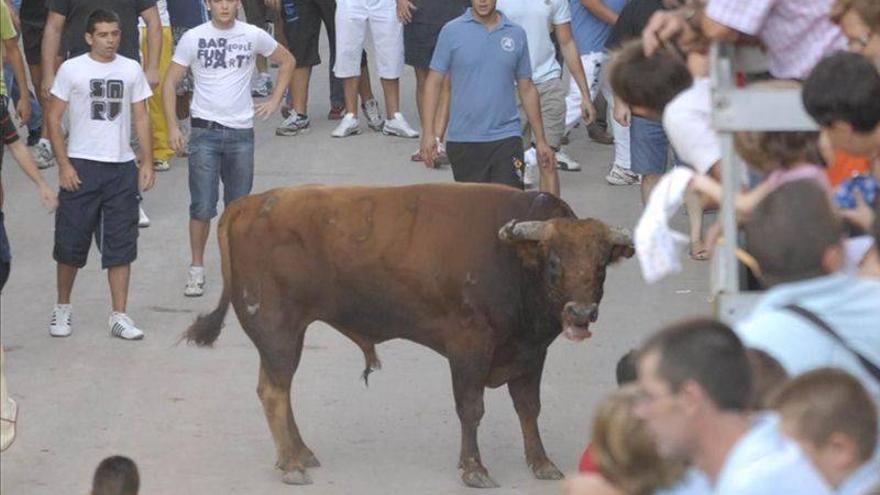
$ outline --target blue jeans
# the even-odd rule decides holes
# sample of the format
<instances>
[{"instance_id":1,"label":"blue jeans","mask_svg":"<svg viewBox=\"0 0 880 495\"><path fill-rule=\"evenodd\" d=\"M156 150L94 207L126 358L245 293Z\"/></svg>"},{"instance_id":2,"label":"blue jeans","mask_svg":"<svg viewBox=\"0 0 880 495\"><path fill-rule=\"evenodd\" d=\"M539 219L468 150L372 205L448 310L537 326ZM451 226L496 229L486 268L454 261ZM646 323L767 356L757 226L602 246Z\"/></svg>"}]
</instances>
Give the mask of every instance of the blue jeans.
<instances>
[{"instance_id":1,"label":"blue jeans","mask_svg":"<svg viewBox=\"0 0 880 495\"><path fill-rule=\"evenodd\" d=\"M661 175L665 173L669 159L669 143L661 122L634 115L631 120L630 133L631 171L641 175ZM679 164L678 157L673 154L672 160L675 167Z\"/></svg>"},{"instance_id":2,"label":"blue jeans","mask_svg":"<svg viewBox=\"0 0 880 495\"><path fill-rule=\"evenodd\" d=\"M254 129L206 129L193 127L191 133L189 147L189 187L191 196L190 217L195 220L209 221L217 215L217 203L219 199L219 184L222 178L224 190L224 205L250 193L253 183L254 157Z\"/></svg>"},{"instance_id":3,"label":"blue jeans","mask_svg":"<svg viewBox=\"0 0 880 495\"><path fill-rule=\"evenodd\" d=\"M34 131L40 128L42 124L42 110L40 105L34 94L29 92L29 98L32 110L30 118L27 124L29 131ZM11 64L3 64L4 80L7 85L7 93L14 103L18 101L19 89L15 80Z\"/></svg>"}]
</instances>

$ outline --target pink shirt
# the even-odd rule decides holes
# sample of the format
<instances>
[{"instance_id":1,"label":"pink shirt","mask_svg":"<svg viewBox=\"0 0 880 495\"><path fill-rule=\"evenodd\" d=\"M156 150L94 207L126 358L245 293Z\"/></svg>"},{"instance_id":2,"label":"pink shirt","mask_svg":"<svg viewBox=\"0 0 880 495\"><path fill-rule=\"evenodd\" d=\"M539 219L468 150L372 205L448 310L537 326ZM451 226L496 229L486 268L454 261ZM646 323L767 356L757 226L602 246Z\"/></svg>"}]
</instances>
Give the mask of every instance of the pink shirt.
<instances>
[{"instance_id":1,"label":"pink shirt","mask_svg":"<svg viewBox=\"0 0 880 495\"><path fill-rule=\"evenodd\" d=\"M846 40L840 29L830 21L829 14L832 0L708 0L706 11L707 16L717 22L745 34L759 37L767 49L771 74L778 79L805 79L814 66L826 55L846 48Z\"/></svg>"}]
</instances>

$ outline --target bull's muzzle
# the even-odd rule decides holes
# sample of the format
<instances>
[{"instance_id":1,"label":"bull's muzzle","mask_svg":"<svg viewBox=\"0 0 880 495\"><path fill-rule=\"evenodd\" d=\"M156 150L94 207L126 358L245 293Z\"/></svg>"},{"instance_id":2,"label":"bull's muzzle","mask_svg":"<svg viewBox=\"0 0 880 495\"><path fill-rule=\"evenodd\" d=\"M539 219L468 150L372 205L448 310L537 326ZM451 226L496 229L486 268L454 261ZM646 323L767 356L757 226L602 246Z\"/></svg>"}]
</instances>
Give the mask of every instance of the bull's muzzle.
<instances>
[{"instance_id":1,"label":"bull's muzzle","mask_svg":"<svg viewBox=\"0 0 880 495\"><path fill-rule=\"evenodd\" d=\"M571 301L565 304L562 312L563 330L564 335L570 340L579 341L586 339L592 335L589 329L589 325L597 320L598 316L598 304L594 303L590 304L585 304Z\"/></svg>"}]
</instances>

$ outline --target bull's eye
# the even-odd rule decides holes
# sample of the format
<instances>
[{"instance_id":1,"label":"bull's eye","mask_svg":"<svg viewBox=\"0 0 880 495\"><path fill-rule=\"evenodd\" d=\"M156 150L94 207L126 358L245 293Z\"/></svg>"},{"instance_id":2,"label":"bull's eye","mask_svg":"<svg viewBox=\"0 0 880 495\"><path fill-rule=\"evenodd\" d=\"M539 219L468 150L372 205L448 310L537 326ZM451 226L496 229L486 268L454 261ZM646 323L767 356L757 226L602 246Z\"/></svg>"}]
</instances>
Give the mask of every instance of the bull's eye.
<instances>
[{"instance_id":1,"label":"bull's eye","mask_svg":"<svg viewBox=\"0 0 880 495\"><path fill-rule=\"evenodd\" d=\"M559 256L553 249L549 253L547 261L547 272L550 283L555 284L559 283L562 276L562 264Z\"/></svg>"}]
</instances>

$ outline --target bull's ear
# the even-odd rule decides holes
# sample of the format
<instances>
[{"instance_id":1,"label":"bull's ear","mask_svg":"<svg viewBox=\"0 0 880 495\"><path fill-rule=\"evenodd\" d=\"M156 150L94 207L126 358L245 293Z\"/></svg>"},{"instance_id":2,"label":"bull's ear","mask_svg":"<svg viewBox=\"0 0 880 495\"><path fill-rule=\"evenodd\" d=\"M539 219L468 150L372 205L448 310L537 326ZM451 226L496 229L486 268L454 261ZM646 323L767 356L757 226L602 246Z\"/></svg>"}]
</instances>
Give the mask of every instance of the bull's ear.
<instances>
[{"instance_id":1,"label":"bull's ear","mask_svg":"<svg viewBox=\"0 0 880 495\"><path fill-rule=\"evenodd\" d=\"M530 241L536 242L547 239L550 233L546 222L540 221L518 221L514 219L505 224L498 232L499 239L508 243L515 244Z\"/></svg>"},{"instance_id":2,"label":"bull's ear","mask_svg":"<svg viewBox=\"0 0 880 495\"><path fill-rule=\"evenodd\" d=\"M609 227L609 240L612 246L609 263L613 263L621 260L621 258L631 258L635 253L633 241L630 232L626 229L614 226L616 227Z\"/></svg>"}]
</instances>

